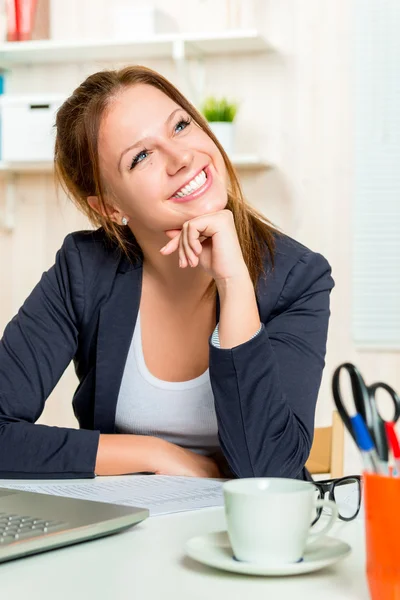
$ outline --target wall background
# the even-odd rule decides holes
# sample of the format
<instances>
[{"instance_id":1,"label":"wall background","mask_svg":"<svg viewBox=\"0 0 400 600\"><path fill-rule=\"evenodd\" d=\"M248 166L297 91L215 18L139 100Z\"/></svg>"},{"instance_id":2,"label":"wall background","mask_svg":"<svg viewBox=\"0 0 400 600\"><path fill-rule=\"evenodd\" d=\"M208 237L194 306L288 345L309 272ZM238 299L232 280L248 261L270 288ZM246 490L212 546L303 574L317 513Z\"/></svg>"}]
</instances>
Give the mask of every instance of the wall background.
<instances>
[{"instance_id":1,"label":"wall background","mask_svg":"<svg viewBox=\"0 0 400 600\"><path fill-rule=\"evenodd\" d=\"M246 196L274 223L306 245L326 256L332 265L336 286L332 296L332 313L325 370L317 408L316 425L330 425L332 409L330 382L333 370L341 361L354 361L370 382L381 378L395 388L400 389L399 353L357 350L351 338L352 274L353 143L352 86L353 37L354 25L352 2L348 0L329 0L231 1L228 15L226 0L158 0L154 3L176 17L180 31L199 31L223 29L227 24L239 26L242 13L244 27L257 27L266 33L275 51L267 55L210 58L206 64L206 92L232 96L242 101L237 123L237 152L262 152L277 166L269 172L240 172ZM53 264L55 253L68 232L87 227L86 221L60 192L55 193L52 175L21 175L18 180L17 226L11 234L0 233L0 332L16 312L43 272ZM8 79L8 93L61 92L68 94L90 73L105 66L84 63L79 65L22 67L15 70ZM62 37L84 35L106 37L108 0L53 0L53 29ZM70 401L77 381L70 366L47 402L40 423L76 426ZM179 86L180 82L172 60L156 60L145 63L161 72ZM357 453L347 435L345 469L347 473L360 471ZM4 196L0 179L0 199Z\"/></svg>"}]
</instances>

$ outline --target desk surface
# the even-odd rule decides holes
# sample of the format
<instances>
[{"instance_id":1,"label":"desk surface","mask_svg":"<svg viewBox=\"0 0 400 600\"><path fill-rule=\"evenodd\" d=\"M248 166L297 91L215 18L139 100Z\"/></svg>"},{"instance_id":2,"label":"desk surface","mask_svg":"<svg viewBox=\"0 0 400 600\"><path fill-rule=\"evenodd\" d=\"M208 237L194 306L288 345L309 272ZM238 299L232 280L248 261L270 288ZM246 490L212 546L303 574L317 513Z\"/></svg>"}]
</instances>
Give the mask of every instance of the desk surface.
<instances>
[{"instance_id":1,"label":"desk surface","mask_svg":"<svg viewBox=\"0 0 400 600\"><path fill-rule=\"evenodd\" d=\"M360 600L369 598L365 574L364 525L362 518L349 523L338 522L331 534L351 544L353 551L350 556L337 564L320 571L295 577L273 578L248 576L220 571L200 564L186 556L183 549L186 540L197 535L223 529L225 525L224 511L221 507L150 518L126 532L86 543L41 554L0 565L0 594L2 598L28 598L32 600L76 600L93 598L97 600L124 600L128 598L144 600L209 600L229 598L229 600L258 599L284 600L322 598L326 600Z\"/></svg>"}]
</instances>

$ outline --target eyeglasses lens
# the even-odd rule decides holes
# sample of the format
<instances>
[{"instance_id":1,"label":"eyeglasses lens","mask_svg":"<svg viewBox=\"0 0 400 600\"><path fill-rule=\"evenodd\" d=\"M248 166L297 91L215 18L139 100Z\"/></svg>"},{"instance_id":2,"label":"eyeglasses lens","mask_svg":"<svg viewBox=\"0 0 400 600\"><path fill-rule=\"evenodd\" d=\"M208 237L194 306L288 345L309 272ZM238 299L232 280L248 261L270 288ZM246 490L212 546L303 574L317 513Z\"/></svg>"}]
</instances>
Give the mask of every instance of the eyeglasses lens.
<instances>
[{"instance_id":1,"label":"eyeglasses lens","mask_svg":"<svg viewBox=\"0 0 400 600\"><path fill-rule=\"evenodd\" d=\"M360 487L357 479L349 478L335 484L333 495L340 515L346 519L351 519L356 515L360 502Z\"/></svg>"}]
</instances>

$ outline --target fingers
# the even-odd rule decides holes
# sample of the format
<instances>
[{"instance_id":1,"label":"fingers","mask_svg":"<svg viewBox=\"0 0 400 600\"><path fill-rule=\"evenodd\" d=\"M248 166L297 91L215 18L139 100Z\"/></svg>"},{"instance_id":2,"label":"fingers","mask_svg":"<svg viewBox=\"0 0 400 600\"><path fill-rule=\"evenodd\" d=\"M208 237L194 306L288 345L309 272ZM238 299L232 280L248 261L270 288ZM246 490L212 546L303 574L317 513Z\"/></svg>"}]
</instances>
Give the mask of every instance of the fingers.
<instances>
[{"instance_id":1,"label":"fingers","mask_svg":"<svg viewBox=\"0 0 400 600\"><path fill-rule=\"evenodd\" d=\"M160 251L163 255L167 255L171 254L177 250L179 246L180 242L180 238L181 232L177 232L179 233L162 248L161 247Z\"/></svg>"},{"instance_id":2,"label":"fingers","mask_svg":"<svg viewBox=\"0 0 400 600\"><path fill-rule=\"evenodd\" d=\"M165 233L171 240L181 233L181 229L173 229L169 230L166 230Z\"/></svg>"},{"instance_id":3,"label":"fingers","mask_svg":"<svg viewBox=\"0 0 400 600\"><path fill-rule=\"evenodd\" d=\"M192 267L196 267L199 262L198 256L202 253L202 246L199 240L200 233L194 224L190 222L184 224L182 231L180 245L180 266L184 267L188 264Z\"/></svg>"},{"instance_id":4,"label":"fingers","mask_svg":"<svg viewBox=\"0 0 400 600\"><path fill-rule=\"evenodd\" d=\"M190 222L185 222L181 231L177 230L170 230L165 233L170 237L174 234L176 235L159 251L164 255L169 255L178 250L179 260L179 267L186 268L187 266L196 267L199 262L198 256L202 253L202 245L200 239L203 240L207 239L196 227L194 223Z\"/></svg>"}]
</instances>

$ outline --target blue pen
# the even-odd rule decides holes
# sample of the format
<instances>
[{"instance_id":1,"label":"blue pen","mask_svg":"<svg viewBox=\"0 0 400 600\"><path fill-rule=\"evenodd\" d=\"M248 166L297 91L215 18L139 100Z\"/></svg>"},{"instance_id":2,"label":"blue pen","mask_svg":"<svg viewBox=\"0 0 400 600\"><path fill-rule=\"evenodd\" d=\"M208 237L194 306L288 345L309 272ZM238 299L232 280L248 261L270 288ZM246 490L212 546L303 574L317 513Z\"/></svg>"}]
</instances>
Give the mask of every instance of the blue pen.
<instances>
[{"instance_id":1,"label":"blue pen","mask_svg":"<svg viewBox=\"0 0 400 600\"><path fill-rule=\"evenodd\" d=\"M385 469L380 460L376 451L374 444L367 428L360 414L350 417L351 424L356 440L358 446L362 456L365 471L371 473L386 474Z\"/></svg>"}]
</instances>

